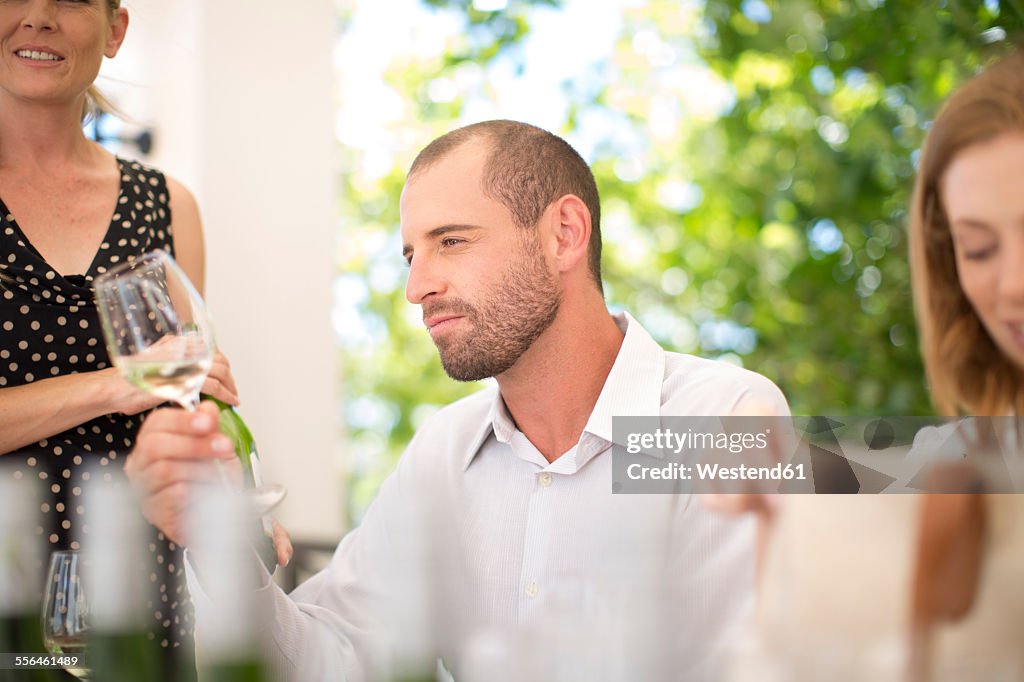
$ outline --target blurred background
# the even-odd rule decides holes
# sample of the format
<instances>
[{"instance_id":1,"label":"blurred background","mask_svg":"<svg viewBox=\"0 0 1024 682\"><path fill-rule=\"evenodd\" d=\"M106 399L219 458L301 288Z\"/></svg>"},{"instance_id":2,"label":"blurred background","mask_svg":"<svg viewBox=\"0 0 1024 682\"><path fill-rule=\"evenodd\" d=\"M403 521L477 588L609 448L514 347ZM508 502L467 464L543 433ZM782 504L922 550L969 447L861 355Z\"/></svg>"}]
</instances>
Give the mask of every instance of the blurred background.
<instances>
[{"instance_id":1,"label":"blurred background","mask_svg":"<svg viewBox=\"0 0 1024 682\"><path fill-rule=\"evenodd\" d=\"M773 379L788 396L795 414L931 414L914 328L906 250L906 211L919 147L939 103L957 84L1022 36L1024 0L298 0L253 8L251 1L126 0L133 21L124 53L108 65L102 86L133 120L112 125L111 135L147 129L154 135L149 159L195 189L206 220L209 251L208 297L243 393L243 411L261 443L269 475L293 491L281 517L299 536L329 539L357 519L418 425L439 407L482 386L447 379L416 309L404 300L405 269L398 232L398 198L408 165L421 146L454 127L489 118L514 118L541 126L568 139L593 167L603 200L604 273L609 306L629 309L666 348L744 365Z\"/></svg>"}]
</instances>

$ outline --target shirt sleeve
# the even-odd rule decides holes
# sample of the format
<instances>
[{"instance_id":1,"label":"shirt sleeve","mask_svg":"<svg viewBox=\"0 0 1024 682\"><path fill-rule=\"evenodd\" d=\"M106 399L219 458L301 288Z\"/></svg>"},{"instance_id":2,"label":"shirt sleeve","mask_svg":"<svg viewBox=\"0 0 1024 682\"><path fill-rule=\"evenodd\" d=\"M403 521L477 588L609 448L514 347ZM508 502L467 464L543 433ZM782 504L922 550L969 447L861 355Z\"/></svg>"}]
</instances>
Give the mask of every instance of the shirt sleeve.
<instances>
[{"instance_id":1,"label":"shirt sleeve","mask_svg":"<svg viewBox=\"0 0 1024 682\"><path fill-rule=\"evenodd\" d=\"M419 612L414 602L424 594L424 587L416 582L423 573L416 570L422 545L415 500L418 495L401 460L395 472L385 481L361 524L344 537L327 566L288 595L272 581L263 568L263 586L252 595L263 626L261 637L277 679L307 682L313 680L342 680L349 682L378 679L383 666L394 659L396 639L408 650L417 647L419 637L404 614ZM195 606L197 650L202 665L202 625L217 606L203 590L201 580L190 557L186 557L186 575Z\"/></svg>"}]
</instances>

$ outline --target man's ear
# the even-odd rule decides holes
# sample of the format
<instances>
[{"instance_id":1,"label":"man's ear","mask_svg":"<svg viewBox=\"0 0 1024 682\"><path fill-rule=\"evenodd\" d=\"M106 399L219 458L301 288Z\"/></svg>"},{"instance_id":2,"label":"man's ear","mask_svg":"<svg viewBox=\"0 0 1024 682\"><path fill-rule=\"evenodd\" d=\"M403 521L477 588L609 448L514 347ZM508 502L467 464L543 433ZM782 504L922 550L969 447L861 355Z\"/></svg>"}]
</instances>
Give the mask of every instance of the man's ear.
<instances>
[{"instance_id":1,"label":"man's ear","mask_svg":"<svg viewBox=\"0 0 1024 682\"><path fill-rule=\"evenodd\" d=\"M592 228L590 212L585 203L577 196L568 193L555 201L549 207L545 215L551 246L549 254L555 261L560 272L568 272L575 268L580 262L587 263L588 247Z\"/></svg>"}]
</instances>

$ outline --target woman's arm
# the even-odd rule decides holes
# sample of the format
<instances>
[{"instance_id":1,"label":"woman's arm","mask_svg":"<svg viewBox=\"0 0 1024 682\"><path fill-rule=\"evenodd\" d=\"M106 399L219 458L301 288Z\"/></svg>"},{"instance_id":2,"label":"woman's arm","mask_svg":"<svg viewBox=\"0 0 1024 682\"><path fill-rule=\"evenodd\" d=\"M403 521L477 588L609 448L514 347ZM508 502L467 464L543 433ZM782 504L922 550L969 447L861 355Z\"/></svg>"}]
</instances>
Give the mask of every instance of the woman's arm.
<instances>
[{"instance_id":1,"label":"woman's arm","mask_svg":"<svg viewBox=\"0 0 1024 682\"><path fill-rule=\"evenodd\" d=\"M41 440L108 413L135 414L154 407L163 401L136 388L121 377L115 367L96 371L60 376L0 390L0 455Z\"/></svg>"}]
</instances>

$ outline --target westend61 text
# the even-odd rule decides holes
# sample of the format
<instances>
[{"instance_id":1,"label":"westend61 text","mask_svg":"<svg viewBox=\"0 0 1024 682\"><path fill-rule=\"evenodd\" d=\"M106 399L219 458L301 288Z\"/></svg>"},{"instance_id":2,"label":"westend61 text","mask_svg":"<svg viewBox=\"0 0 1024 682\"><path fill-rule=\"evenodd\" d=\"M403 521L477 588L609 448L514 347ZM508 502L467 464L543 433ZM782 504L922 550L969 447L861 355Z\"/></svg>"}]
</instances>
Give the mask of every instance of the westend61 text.
<instances>
[{"instance_id":1,"label":"westend61 text","mask_svg":"<svg viewBox=\"0 0 1024 682\"><path fill-rule=\"evenodd\" d=\"M743 464L736 466L727 467L716 464L698 463L694 465L675 463L657 467L650 467L636 462L627 467L627 476L632 480L700 480L704 481L719 480L806 480L804 464L788 464L778 463L773 466L754 467Z\"/></svg>"}]
</instances>

